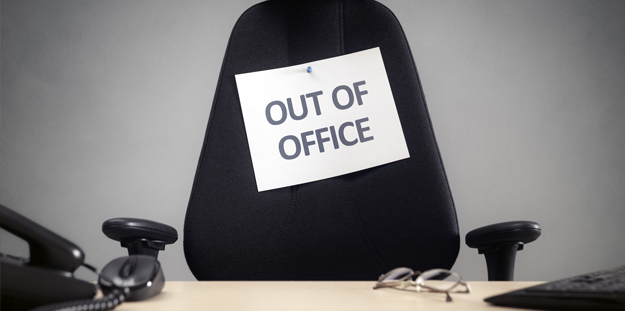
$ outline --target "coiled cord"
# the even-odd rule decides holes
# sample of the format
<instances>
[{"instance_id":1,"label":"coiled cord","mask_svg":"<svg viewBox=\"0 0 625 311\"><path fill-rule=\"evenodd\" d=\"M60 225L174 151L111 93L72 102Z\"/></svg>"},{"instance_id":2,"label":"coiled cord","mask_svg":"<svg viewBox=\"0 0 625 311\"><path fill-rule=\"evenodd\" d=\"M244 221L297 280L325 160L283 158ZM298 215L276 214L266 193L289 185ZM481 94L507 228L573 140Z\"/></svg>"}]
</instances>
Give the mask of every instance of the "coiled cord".
<instances>
[{"instance_id":1,"label":"coiled cord","mask_svg":"<svg viewBox=\"0 0 625 311\"><path fill-rule=\"evenodd\" d=\"M126 296L128 293L128 288L124 288L123 290L115 289L103 298L97 299L89 299L77 300L51 304L40 306L30 310L31 311L105 311L112 310L125 301ZM95 267L83 262L82 266L102 277L107 278L100 274Z\"/></svg>"},{"instance_id":2,"label":"coiled cord","mask_svg":"<svg viewBox=\"0 0 625 311\"><path fill-rule=\"evenodd\" d=\"M31 310L32 311L105 311L112 310L124 301L126 294L120 290L116 289L104 297L94 300L90 299L78 300L41 306Z\"/></svg>"}]
</instances>

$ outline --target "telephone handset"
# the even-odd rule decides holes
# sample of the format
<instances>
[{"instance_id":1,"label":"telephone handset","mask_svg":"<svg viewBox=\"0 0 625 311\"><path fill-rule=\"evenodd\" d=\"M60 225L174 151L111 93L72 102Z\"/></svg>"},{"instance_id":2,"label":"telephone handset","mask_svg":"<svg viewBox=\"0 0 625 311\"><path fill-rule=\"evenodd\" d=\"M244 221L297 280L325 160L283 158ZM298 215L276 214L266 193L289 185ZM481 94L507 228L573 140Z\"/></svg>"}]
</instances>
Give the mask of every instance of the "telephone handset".
<instances>
[{"instance_id":1,"label":"telephone handset","mask_svg":"<svg viewBox=\"0 0 625 311\"><path fill-rule=\"evenodd\" d=\"M84 252L75 244L1 204L0 207L0 227L29 243L30 258L22 258L0 253L1 267L0 282L1 310L24 310L43 305L63 303L77 301L82 304L89 303L97 293L98 288L96 284L75 278L74 273L79 266L84 265ZM160 293L165 281L155 253L141 254L129 248L129 256L115 259L102 269L98 282L105 296L99 300L95 300L97 309L112 309L123 300L142 300ZM124 234L147 244L158 244L162 251L163 245L173 243L178 237L175 229L166 225L145 220L140 223L141 227L137 226L137 220L124 222L125 218L118 218L116 222L122 231L122 238L129 239ZM143 237L143 231L148 230L155 232L153 236ZM153 238L163 236L166 242ZM115 304L108 304L109 300ZM103 308L108 305L113 307Z\"/></svg>"},{"instance_id":2,"label":"telephone handset","mask_svg":"<svg viewBox=\"0 0 625 311\"><path fill-rule=\"evenodd\" d=\"M1 279L2 289L2 310L16 308L14 309L28 308L40 304L72 300L93 298L97 292L96 285L73 277L73 272L84 262L84 253L78 246L53 232L0 204L0 227L28 242L31 256L28 260L15 258L9 255L4 255L0 257L2 265Z\"/></svg>"}]
</instances>

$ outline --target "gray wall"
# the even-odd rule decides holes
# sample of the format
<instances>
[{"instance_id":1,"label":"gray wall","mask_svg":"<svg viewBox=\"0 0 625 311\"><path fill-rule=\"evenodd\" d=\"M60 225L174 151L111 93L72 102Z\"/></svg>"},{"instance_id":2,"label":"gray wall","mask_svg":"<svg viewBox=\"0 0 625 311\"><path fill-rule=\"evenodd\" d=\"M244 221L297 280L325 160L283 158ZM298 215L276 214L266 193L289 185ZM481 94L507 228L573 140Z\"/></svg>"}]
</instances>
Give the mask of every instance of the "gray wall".
<instances>
[{"instance_id":1,"label":"gray wall","mask_svg":"<svg viewBox=\"0 0 625 311\"><path fill-rule=\"evenodd\" d=\"M544 235L517 256L517 280L547 280L624 264L625 208L625 1L589 0L444 1L438 0L406 1L384 0L403 25L417 64L456 203L462 236L474 228L495 222L522 219L534 220L542 224ZM0 202L56 231L82 246L90 263L100 268L113 258L124 255L124 250L100 232L101 221L117 216L146 217L173 225L182 233L184 216L220 67L230 31L239 15L256 1L62 1L2 0ZM194 279L186 266L181 241L169 247L160 257L169 281ZM471 281L486 278L485 259L463 245L455 269ZM28 256L27 246L2 231L2 251ZM95 276L81 270L79 276L93 280Z\"/></svg>"}]
</instances>

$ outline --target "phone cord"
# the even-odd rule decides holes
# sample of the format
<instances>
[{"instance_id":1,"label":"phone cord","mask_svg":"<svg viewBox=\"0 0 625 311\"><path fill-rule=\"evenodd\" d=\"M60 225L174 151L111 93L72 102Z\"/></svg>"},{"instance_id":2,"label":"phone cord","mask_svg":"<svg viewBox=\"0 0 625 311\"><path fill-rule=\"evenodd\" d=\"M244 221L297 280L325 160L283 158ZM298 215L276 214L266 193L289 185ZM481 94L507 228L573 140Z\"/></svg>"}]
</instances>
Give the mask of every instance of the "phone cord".
<instances>
[{"instance_id":1,"label":"phone cord","mask_svg":"<svg viewBox=\"0 0 625 311\"><path fill-rule=\"evenodd\" d=\"M117 289L115 289L106 296L102 298L94 300L87 299L83 300L78 300L41 306L30 310L31 311L105 311L114 309L125 300L125 293Z\"/></svg>"}]
</instances>

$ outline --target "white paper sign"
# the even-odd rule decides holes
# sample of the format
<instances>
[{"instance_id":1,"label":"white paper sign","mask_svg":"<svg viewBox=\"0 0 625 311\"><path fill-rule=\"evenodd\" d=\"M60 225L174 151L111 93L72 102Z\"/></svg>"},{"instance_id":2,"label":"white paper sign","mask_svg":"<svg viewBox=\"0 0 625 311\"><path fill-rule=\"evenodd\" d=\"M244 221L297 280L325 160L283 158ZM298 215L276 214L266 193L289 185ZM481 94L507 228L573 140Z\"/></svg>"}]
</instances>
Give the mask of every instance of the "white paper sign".
<instances>
[{"instance_id":1,"label":"white paper sign","mask_svg":"<svg viewBox=\"0 0 625 311\"><path fill-rule=\"evenodd\" d=\"M237 75L236 80L258 191L264 191L328 178L388 163L410 157L407 148L379 48L375 48L355 53L295 66Z\"/></svg>"}]
</instances>

